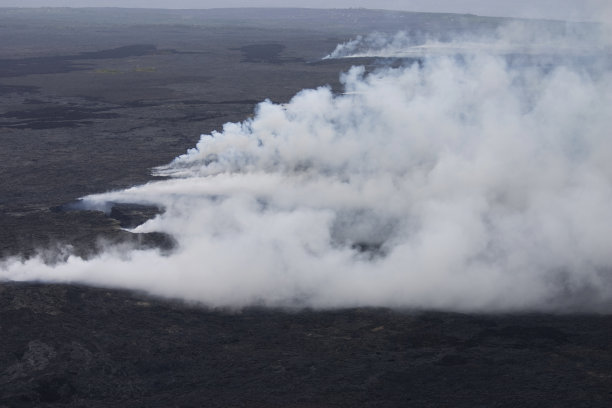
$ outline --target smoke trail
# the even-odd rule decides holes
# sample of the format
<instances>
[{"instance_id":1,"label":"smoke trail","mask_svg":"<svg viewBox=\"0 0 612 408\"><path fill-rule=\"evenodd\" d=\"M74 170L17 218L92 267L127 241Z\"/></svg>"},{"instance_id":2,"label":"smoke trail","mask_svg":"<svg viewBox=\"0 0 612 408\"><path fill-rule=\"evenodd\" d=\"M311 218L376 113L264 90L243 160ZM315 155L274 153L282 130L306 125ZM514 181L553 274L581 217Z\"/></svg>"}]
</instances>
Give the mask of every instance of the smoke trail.
<instances>
[{"instance_id":1,"label":"smoke trail","mask_svg":"<svg viewBox=\"0 0 612 408\"><path fill-rule=\"evenodd\" d=\"M357 66L341 76L347 94L335 95L326 87L299 92L286 106L265 101L258 106L254 117L241 123L227 123L222 131L203 136L197 146L155 172L171 178L120 191L84 197L85 205L100 209L108 202L153 203L167 209L165 213L137 228L139 232L160 231L174 235L180 246L170 257L151 251L122 252L111 249L92 261L71 257L63 264L48 266L37 260L7 262L0 271L3 279L79 282L144 290L154 294L193 300L209 305L238 307L248 305L338 307L365 305L487 311L530 310L607 310L612 304L612 138L612 77L609 68L567 64L547 65L511 64L502 56L484 52L454 57L436 56L418 64L369 72Z\"/></svg>"},{"instance_id":2,"label":"smoke trail","mask_svg":"<svg viewBox=\"0 0 612 408\"><path fill-rule=\"evenodd\" d=\"M387 58L400 58L442 56L469 54L541 56L570 57L599 55L603 53L609 54L611 49L609 31L604 24L570 23L517 20L500 26L488 35L476 34L469 32L457 33L449 40L423 35L415 36L402 31L392 36L380 33L372 33L366 36L361 36L337 46L325 59L378 57Z\"/></svg>"}]
</instances>

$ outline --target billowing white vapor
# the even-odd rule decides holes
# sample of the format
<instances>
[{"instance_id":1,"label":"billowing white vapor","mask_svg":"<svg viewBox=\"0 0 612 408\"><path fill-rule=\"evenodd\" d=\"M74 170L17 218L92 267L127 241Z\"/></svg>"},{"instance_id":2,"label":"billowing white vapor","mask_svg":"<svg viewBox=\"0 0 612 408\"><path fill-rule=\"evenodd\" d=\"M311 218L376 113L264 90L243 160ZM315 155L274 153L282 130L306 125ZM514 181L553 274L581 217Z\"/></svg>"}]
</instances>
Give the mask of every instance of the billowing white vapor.
<instances>
[{"instance_id":1,"label":"billowing white vapor","mask_svg":"<svg viewBox=\"0 0 612 408\"><path fill-rule=\"evenodd\" d=\"M70 257L66 263L48 267L37 260L7 262L0 273L4 279L78 282L143 290L158 295L183 298L214 306L240 307L249 305L330 307L379 306L477 311L576 310L604 310L612 305L612 77L609 66L597 59L597 67L581 64L509 64L505 57L485 50L474 55L427 57L424 62L367 73L357 66L341 76L347 94L335 96L327 87L299 92L287 105L262 102L251 120L226 124L222 131L203 136L195 148L155 171L172 179L84 198L86 205L101 207L107 202L151 203L164 207L167 212L137 228L139 232L160 231L172 234L180 245L170 256L143 250L120 255L111 249L91 261Z\"/></svg>"}]
</instances>

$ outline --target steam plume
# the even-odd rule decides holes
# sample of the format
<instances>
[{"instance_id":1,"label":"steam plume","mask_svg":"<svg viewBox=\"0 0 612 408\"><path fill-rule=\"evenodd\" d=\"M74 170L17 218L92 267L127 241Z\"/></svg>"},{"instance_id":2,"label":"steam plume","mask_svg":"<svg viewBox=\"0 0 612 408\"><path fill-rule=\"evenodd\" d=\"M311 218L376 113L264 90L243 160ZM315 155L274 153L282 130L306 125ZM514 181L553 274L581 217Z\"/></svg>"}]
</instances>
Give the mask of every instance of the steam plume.
<instances>
[{"instance_id":1,"label":"steam plume","mask_svg":"<svg viewBox=\"0 0 612 408\"><path fill-rule=\"evenodd\" d=\"M369 72L357 66L341 76L347 94L335 95L326 87L299 92L286 106L262 101L251 120L225 124L222 131L203 136L195 148L154 172L172 179L83 198L87 206L100 209L108 202L151 203L165 207L165 213L137 228L139 232L162 231L174 235L180 247L169 257L150 250L124 253L111 249L92 261L71 257L63 264L48 266L37 260L7 262L0 273L4 279L78 282L145 290L154 294L194 300L208 305L237 307L249 305L332 307L359 306L415 307L469 311L606 310L612 305L612 137L612 77L608 65L560 64L551 65L509 64L507 58L484 47L477 53L428 57L421 63Z\"/></svg>"},{"instance_id":2,"label":"steam plume","mask_svg":"<svg viewBox=\"0 0 612 408\"><path fill-rule=\"evenodd\" d=\"M513 55L532 56L553 56L560 58L600 55L611 51L609 29L604 23L594 24L516 20L501 26L487 34L468 32L455 33L450 41L422 34L417 35L400 32L394 35L375 33L358 37L340 45L324 59L343 58L360 58L369 57L398 58L443 56L469 54L483 54L503 56Z\"/></svg>"}]
</instances>

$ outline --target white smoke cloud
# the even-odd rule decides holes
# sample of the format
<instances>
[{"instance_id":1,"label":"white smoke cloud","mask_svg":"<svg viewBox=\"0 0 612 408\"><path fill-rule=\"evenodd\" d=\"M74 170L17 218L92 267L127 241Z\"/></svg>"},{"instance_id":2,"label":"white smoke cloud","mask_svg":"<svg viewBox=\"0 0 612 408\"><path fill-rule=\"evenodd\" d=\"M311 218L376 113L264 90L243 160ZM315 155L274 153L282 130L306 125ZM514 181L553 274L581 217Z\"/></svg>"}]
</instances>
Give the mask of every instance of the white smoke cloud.
<instances>
[{"instance_id":1,"label":"white smoke cloud","mask_svg":"<svg viewBox=\"0 0 612 408\"><path fill-rule=\"evenodd\" d=\"M241 123L227 123L222 131L203 136L196 147L155 172L172 178L120 191L84 197L85 205L101 209L109 202L150 203L165 207L165 213L135 229L140 232L161 231L174 235L180 246L169 257L152 250L126 253L111 249L91 261L71 256L65 263L49 266L36 259L6 261L0 272L3 279L73 282L144 290L156 295L182 298L213 306L239 307L248 305L332 307L377 306L483 311L607 310L612 304L612 137L612 76L609 69L586 70L584 65L563 64L555 66L511 65L498 53L481 52L459 58L436 56L417 64L367 73L357 66L341 76L347 94L335 95L326 87L299 92L286 106L265 101L258 106L255 116Z\"/></svg>"},{"instance_id":2,"label":"white smoke cloud","mask_svg":"<svg viewBox=\"0 0 612 408\"><path fill-rule=\"evenodd\" d=\"M423 34L416 36L401 31L392 36L381 33L372 33L366 36L361 36L337 46L338 47L324 59L377 57L388 58L416 58L436 56L446 56L472 54L501 55L521 54L522 55L575 57L599 55L603 53L610 53L612 44L609 29L603 24L589 24L516 20L499 27L487 35L469 33L456 33L451 40L443 40Z\"/></svg>"}]
</instances>

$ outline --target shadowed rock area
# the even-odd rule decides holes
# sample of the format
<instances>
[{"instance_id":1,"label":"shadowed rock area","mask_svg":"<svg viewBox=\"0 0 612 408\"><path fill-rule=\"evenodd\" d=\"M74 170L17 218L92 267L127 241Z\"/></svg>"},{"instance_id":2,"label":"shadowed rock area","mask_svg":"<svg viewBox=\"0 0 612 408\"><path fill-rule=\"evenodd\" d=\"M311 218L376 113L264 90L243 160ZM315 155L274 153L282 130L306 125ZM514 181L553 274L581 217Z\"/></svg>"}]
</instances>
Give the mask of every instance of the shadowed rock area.
<instances>
[{"instance_id":1,"label":"shadowed rock area","mask_svg":"<svg viewBox=\"0 0 612 408\"><path fill-rule=\"evenodd\" d=\"M280 407L285 406L446 406L607 407L612 399L610 388L612 356L609 343L612 333L612 319L607 316L547 316L543 315L495 316L360 309L317 312L250 309L237 312L208 310L119 291L71 286L23 284L0 285L0 318L3 326L0 341L0 406L18 407L41 406L80 406L99 407L118 405L127 407L208 406Z\"/></svg>"}]
</instances>

